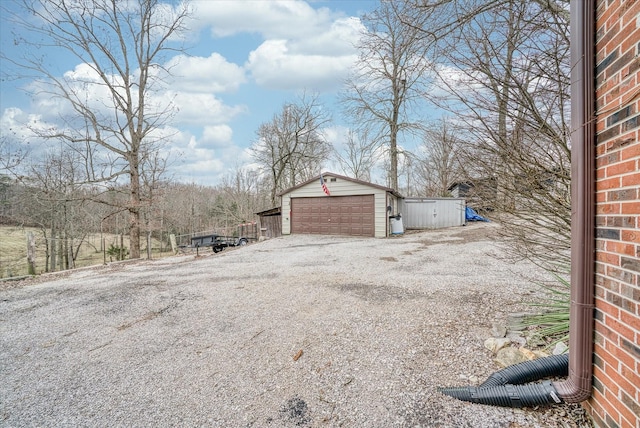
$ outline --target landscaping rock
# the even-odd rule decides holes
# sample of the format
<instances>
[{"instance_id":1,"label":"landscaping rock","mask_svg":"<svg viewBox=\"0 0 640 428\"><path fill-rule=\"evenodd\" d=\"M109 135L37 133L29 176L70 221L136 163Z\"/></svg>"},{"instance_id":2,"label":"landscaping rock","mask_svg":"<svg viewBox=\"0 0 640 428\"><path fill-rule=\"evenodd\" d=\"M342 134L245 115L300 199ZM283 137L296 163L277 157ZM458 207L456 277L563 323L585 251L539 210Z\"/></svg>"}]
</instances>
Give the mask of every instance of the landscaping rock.
<instances>
[{"instance_id":1,"label":"landscaping rock","mask_svg":"<svg viewBox=\"0 0 640 428\"><path fill-rule=\"evenodd\" d=\"M494 322L492 325L491 333L494 338L503 338L506 336L507 330L506 326L502 323Z\"/></svg>"},{"instance_id":2,"label":"landscaping rock","mask_svg":"<svg viewBox=\"0 0 640 428\"><path fill-rule=\"evenodd\" d=\"M552 352L553 355L559 355L563 354L568 351L569 348L568 347L565 343L561 342L558 342L555 346Z\"/></svg>"},{"instance_id":3,"label":"landscaping rock","mask_svg":"<svg viewBox=\"0 0 640 428\"><path fill-rule=\"evenodd\" d=\"M537 355L532 351L526 348L520 348L519 351L529 360L533 360L537 358Z\"/></svg>"},{"instance_id":4,"label":"landscaping rock","mask_svg":"<svg viewBox=\"0 0 640 428\"><path fill-rule=\"evenodd\" d=\"M487 339L484 343L484 347L491 351L494 355L500 350L504 348L510 344L511 340L507 338L500 338L492 337Z\"/></svg>"},{"instance_id":5,"label":"landscaping rock","mask_svg":"<svg viewBox=\"0 0 640 428\"><path fill-rule=\"evenodd\" d=\"M515 332L509 331L506 337L512 342L517 345L521 347L526 345L527 341L525 337L519 332Z\"/></svg>"},{"instance_id":6,"label":"landscaping rock","mask_svg":"<svg viewBox=\"0 0 640 428\"><path fill-rule=\"evenodd\" d=\"M523 362L528 360L527 356L518 349L513 347L508 347L500 350L497 354L495 359L496 363L502 367L506 367Z\"/></svg>"}]
</instances>

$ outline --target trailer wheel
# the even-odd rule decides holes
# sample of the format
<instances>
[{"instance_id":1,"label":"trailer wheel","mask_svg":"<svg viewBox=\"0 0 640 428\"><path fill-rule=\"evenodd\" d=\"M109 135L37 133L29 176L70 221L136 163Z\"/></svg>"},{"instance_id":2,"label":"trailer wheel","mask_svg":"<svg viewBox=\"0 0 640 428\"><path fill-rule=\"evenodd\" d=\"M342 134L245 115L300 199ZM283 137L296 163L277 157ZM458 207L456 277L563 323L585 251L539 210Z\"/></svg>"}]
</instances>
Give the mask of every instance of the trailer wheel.
<instances>
[{"instance_id":1,"label":"trailer wheel","mask_svg":"<svg viewBox=\"0 0 640 428\"><path fill-rule=\"evenodd\" d=\"M238 245L240 246L244 246L248 244L248 240L244 238L243 238L239 240Z\"/></svg>"},{"instance_id":2,"label":"trailer wheel","mask_svg":"<svg viewBox=\"0 0 640 428\"><path fill-rule=\"evenodd\" d=\"M217 253L222 251L223 249L223 247L215 246L213 248L214 253Z\"/></svg>"}]
</instances>

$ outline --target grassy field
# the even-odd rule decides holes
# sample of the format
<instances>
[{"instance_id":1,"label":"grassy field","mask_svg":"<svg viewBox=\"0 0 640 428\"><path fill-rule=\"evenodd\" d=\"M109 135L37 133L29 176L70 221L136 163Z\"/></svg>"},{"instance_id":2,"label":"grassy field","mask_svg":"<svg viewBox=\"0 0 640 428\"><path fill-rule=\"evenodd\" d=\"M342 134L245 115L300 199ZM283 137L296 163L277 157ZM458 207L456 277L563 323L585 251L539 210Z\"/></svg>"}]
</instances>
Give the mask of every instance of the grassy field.
<instances>
[{"instance_id":1,"label":"grassy field","mask_svg":"<svg viewBox=\"0 0 640 428\"><path fill-rule=\"evenodd\" d=\"M46 271L45 241L41 231L35 228L0 226L0 278L23 276L28 274L27 259L27 236L29 232L33 233L36 244L36 273L42 273ZM83 241L75 261L75 267L83 267L101 264L112 261L112 258L104 253L100 234L92 234ZM152 240L152 254L155 258L167 256L172 254L166 243L161 248L160 241ZM103 234L106 249L112 244L119 246L121 236L117 235ZM143 257L146 257L146 240L142 239ZM125 247L129 248L129 238L125 235L123 239ZM58 263L55 270L62 270Z\"/></svg>"}]
</instances>

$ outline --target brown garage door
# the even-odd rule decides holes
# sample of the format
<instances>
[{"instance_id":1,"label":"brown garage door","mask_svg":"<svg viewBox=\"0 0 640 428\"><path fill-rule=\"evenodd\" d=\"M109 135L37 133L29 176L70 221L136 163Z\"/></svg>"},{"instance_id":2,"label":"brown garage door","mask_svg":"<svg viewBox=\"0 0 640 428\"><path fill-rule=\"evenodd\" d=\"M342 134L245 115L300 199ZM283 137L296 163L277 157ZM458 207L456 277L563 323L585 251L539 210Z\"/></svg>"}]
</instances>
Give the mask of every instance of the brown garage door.
<instances>
[{"instance_id":1,"label":"brown garage door","mask_svg":"<svg viewBox=\"0 0 640 428\"><path fill-rule=\"evenodd\" d=\"M361 195L357 196L340 196L305 198L291 198L291 233L338 235L365 236L375 236L374 211L374 195Z\"/></svg>"}]
</instances>

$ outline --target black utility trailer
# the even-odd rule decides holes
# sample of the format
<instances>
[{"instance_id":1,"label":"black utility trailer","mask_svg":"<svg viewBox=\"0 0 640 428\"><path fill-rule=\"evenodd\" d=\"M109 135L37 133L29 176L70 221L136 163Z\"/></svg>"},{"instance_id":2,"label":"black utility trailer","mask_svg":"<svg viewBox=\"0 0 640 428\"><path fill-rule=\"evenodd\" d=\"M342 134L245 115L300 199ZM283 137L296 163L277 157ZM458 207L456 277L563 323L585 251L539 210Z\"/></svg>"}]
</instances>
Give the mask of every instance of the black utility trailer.
<instances>
[{"instance_id":1,"label":"black utility trailer","mask_svg":"<svg viewBox=\"0 0 640 428\"><path fill-rule=\"evenodd\" d=\"M210 247L216 253L221 251L228 247L243 246L248 244L250 238L242 237L237 237L223 236L215 234L210 235L205 235L191 238L191 248Z\"/></svg>"}]
</instances>

